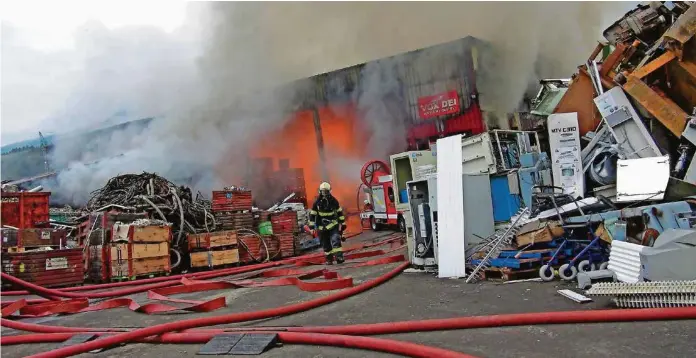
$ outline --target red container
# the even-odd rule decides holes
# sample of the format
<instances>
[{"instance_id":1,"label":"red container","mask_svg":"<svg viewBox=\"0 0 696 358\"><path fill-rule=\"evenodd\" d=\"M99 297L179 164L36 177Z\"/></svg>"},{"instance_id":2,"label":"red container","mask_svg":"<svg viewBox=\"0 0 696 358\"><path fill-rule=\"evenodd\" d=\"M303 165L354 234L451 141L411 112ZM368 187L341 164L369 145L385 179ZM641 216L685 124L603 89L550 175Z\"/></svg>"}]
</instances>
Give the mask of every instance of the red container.
<instances>
[{"instance_id":1,"label":"red container","mask_svg":"<svg viewBox=\"0 0 696 358\"><path fill-rule=\"evenodd\" d=\"M295 256L295 238L294 234L290 233L283 234L277 234L275 235L278 240L280 247L279 246L280 251L280 255L282 258L286 258Z\"/></svg>"},{"instance_id":2,"label":"red container","mask_svg":"<svg viewBox=\"0 0 696 358\"><path fill-rule=\"evenodd\" d=\"M66 243L67 232L63 229L41 228L37 228L35 229L23 229L15 230L3 229L3 240L2 242L3 248L12 247L29 247L52 246L58 247Z\"/></svg>"},{"instance_id":3,"label":"red container","mask_svg":"<svg viewBox=\"0 0 696 358\"><path fill-rule=\"evenodd\" d=\"M20 229L42 227L49 227L49 202L50 192L38 192L34 193L24 192L2 192L0 200L1 213L0 222L1 226L11 226Z\"/></svg>"},{"instance_id":4,"label":"red container","mask_svg":"<svg viewBox=\"0 0 696 358\"><path fill-rule=\"evenodd\" d=\"M266 252L265 248L258 237L250 235L238 235L239 247L239 261L243 263L250 263L255 262L253 258L260 260L264 260L266 257ZM266 240L267 244L269 241L267 238Z\"/></svg>"},{"instance_id":5,"label":"red container","mask_svg":"<svg viewBox=\"0 0 696 358\"><path fill-rule=\"evenodd\" d=\"M216 222L216 229L228 230L249 229L254 229L254 224L253 213L249 211L245 212L221 211L223 212L215 212L214 215Z\"/></svg>"},{"instance_id":6,"label":"red container","mask_svg":"<svg viewBox=\"0 0 696 358\"><path fill-rule=\"evenodd\" d=\"M74 249L12 253L2 253L2 271L25 281L30 282L45 287L56 287L80 284L84 283L84 272L83 255L81 247Z\"/></svg>"},{"instance_id":7,"label":"red container","mask_svg":"<svg viewBox=\"0 0 696 358\"><path fill-rule=\"evenodd\" d=\"M276 213L272 214L271 219L272 228L274 234L278 235L279 234L289 233L291 234L299 232L299 228L297 214L295 211L283 211L285 212Z\"/></svg>"},{"instance_id":8,"label":"red container","mask_svg":"<svg viewBox=\"0 0 696 358\"><path fill-rule=\"evenodd\" d=\"M212 196L212 212L225 211L237 211L252 210L252 195L251 191L233 190L231 191L213 191Z\"/></svg>"}]
</instances>

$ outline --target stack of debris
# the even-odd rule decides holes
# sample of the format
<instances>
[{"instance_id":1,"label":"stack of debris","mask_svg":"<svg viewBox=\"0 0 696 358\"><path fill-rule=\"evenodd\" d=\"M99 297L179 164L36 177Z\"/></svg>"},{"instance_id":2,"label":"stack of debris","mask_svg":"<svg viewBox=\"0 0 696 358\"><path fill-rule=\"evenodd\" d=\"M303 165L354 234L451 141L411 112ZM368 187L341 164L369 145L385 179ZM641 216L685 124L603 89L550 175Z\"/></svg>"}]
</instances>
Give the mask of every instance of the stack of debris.
<instances>
[{"instance_id":1,"label":"stack of debris","mask_svg":"<svg viewBox=\"0 0 696 358\"><path fill-rule=\"evenodd\" d=\"M531 113L546 117L554 186L548 185L547 180L531 180L532 190L510 187L510 193L530 194L522 200L529 209L529 216L518 222L514 221L466 252L470 271L469 282L492 277L507 279L537 276L550 281L556 275L568 281L576 278L584 284L601 277L636 283L646 280L677 280L696 279L692 265L688 264L696 219L692 197L696 195L696 118L688 113L696 113L696 39L696 8L689 3L655 2L648 5L640 5L603 32L608 43L600 44L569 82L564 80L546 80ZM664 268L667 262L672 265L670 269Z\"/></svg>"},{"instance_id":2,"label":"stack of debris","mask_svg":"<svg viewBox=\"0 0 696 358\"><path fill-rule=\"evenodd\" d=\"M253 229L252 199L252 195L251 191L243 188L231 187L221 191L213 191L212 196L212 209L217 224L224 230Z\"/></svg>"},{"instance_id":3,"label":"stack of debris","mask_svg":"<svg viewBox=\"0 0 696 358\"><path fill-rule=\"evenodd\" d=\"M273 232L279 243L280 254L282 258L295 256L296 252L296 238L298 238L300 232L298 222L298 213L292 210L288 210L270 214Z\"/></svg>"}]
</instances>

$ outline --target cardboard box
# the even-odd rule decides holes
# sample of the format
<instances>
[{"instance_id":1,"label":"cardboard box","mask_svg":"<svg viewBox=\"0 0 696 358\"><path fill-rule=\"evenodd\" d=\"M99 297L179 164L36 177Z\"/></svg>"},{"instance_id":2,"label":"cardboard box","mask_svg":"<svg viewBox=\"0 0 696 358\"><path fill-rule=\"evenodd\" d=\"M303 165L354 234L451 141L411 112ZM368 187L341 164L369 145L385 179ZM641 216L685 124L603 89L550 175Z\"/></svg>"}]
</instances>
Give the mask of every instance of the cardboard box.
<instances>
[{"instance_id":1,"label":"cardboard box","mask_svg":"<svg viewBox=\"0 0 696 358\"><path fill-rule=\"evenodd\" d=\"M531 231L528 231L522 234L518 234L515 240L518 247L522 247L539 243L550 242L554 239L563 235L564 231L562 227L554 223L546 223L542 225L540 224L541 227Z\"/></svg>"}]
</instances>

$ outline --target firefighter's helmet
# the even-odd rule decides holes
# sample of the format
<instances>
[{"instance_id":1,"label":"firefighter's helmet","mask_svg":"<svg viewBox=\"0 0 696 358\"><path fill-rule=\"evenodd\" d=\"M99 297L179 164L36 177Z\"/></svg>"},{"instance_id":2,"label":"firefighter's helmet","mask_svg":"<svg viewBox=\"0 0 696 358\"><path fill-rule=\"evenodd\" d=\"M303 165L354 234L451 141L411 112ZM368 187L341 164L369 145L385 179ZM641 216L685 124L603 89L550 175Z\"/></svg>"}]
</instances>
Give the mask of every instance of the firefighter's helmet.
<instances>
[{"instance_id":1,"label":"firefighter's helmet","mask_svg":"<svg viewBox=\"0 0 696 358\"><path fill-rule=\"evenodd\" d=\"M319 191L326 190L326 191L330 191L331 189L331 187L329 183L327 182L322 182L319 187Z\"/></svg>"}]
</instances>

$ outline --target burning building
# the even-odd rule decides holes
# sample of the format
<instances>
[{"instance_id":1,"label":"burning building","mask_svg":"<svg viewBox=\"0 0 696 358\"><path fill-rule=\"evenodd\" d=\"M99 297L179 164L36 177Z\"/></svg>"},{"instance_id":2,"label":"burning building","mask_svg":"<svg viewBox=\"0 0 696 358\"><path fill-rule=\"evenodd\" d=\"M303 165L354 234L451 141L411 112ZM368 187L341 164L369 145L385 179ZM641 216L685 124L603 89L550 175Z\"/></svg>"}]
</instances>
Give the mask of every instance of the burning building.
<instances>
[{"instance_id":1,"label":"burning building","mask_svg":"<svg viewBox=\"0 0 696 358\"><path fill-rule=\"evenodd\" d=\"M305 190L297 199L304 202L306 196L313 197L320 181L329 180L337 195L347 207L354 209L360 168L367 161L373 159L386 159L388 155L411 149L427 149L437 138L460 133L473 135L485 131L488 127L482 110L477 82L486 79L487 71L480 65L494 55L489 45L473 37L466 38L322 74L293 83L294 107L283 127L265 134L250 150L251 163L246 182L255 192L255 197L266 205L283 198L296 186L299 192Z\"/></svg>"}]
</instances>

